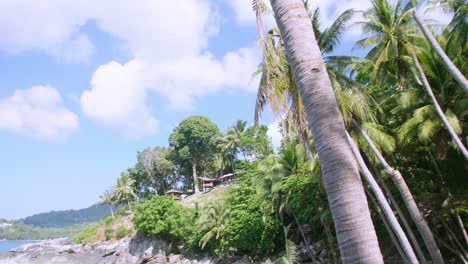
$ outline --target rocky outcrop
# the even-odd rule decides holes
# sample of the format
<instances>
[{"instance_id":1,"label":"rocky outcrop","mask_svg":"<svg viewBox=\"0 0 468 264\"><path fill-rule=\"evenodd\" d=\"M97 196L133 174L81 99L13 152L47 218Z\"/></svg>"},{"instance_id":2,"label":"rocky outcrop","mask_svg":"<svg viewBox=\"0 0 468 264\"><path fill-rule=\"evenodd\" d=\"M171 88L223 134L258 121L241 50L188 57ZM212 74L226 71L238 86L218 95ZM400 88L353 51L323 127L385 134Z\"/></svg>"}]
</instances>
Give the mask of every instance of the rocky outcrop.
<instances>
[{"instance_id":1,"label":"rocky outcrop","mask_svg":"<svg viewBox=\"0 0 468 264\"><path fill-rule=\"evenodd\" d=\"M72 240L67 238L49 240L38 243L24 245L6 252L0 253L0 264L65 264L157 264L161 263L168 264L176 263L185 264L210 264L233 263L241 264L250 263L246 258L237 260L235 259L226 260L208 257L190 256L183 254L179 248L175 248L168 242L138 233L131 238L124 238L118 241L100 242L85 244L73 244Z\"/></svg>"}]
</instances>

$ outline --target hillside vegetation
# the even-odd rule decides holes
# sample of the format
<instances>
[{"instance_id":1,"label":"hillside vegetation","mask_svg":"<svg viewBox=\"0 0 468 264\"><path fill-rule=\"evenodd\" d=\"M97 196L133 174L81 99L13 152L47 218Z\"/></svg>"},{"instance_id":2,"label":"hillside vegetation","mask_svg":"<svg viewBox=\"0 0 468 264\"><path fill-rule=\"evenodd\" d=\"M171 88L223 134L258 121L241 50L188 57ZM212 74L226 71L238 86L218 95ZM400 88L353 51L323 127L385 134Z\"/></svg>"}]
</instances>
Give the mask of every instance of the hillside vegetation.
<instances>
[{"instance_id":1,"label":"hillside vegetation","mask_svg":"<svg viewBox=\"0 0 468 264\"><path fill-rule=\"evenodd\" d=\"M133 225L131 221L132 215L127 215L124 210L118 210L115 215L114 218L110 215L107 216L100 221L83 229L77 234L73 237L74 243L90 243L98 241L106 241L114 239L118 240L124 237L132 235L134 231Z\"/></svg>"},{"instance_id":2,"label":"hillside vegetation","mask_svg":"<svg viewBox=\"0 0 468 264\"><path fill-rule=\"evenodd\" d=\"M81 224L93 223L99 221L104 217L109 214L109 205L105 204L96 204L87 208L76 210L53 211L49 212L36 214L25 218L23 221L25 224L37 227L64 227L72 225Z\"/></svg>"},{"instance_id":3,"label":"hillside vegetation","mask_svg":"<svg viewBox=\"0 0 468 264\"><path fill-rule=\"evenodd\" d=\"M57 238L64 237L72 237L83 229L87 225L83 224L76 225L72 225L65 227L58 228L46 227L33 227L29 225L25 224L21 221L16 221L14 222L10 222L12 226L4 227L0 227L0 239L15 240L40 240Z\"/></svg>"}]
</instances>

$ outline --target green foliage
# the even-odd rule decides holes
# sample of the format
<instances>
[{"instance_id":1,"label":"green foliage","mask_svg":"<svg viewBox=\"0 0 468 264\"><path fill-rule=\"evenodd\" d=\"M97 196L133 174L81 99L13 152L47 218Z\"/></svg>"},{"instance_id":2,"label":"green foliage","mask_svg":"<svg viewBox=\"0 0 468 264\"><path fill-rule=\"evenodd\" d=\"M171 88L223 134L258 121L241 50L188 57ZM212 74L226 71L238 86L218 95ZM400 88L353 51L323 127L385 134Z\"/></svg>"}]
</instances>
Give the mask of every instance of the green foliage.
<instances>
[{"instance_id":1,"label":"green foliage","mask_svg":"<svg viewBox=\"0 0 468 264\"><path fill-rule=\"evenodd\" d=\"M73 238L73 241L76 243L89 243L93 242L97 240L97 233L98 229L100 226L99 224L95 224L85 228L78 234Z\"/></svg>"},{"instance_id":2,"label":"green foliage","mask_svg":"<svg viewBox=\"0 0 468 264\"><path fill-rule=\"evenodd\" d=\"M184 160L196 161L209 158L212 154L213 150L216 146L216 139L220 132L216 124L204 116L191 116L181 121L170 136L169 141L170 146L175 149L175 153L179 159Z\"/></svg>"},{"instance_id":3,"label":"green foliage","mask_svg":"<svg viewBox=\"0 0 468 264\"><path fill-rule=\"evenodd\" d=\"M100 221L83 229L72 238L75 243L90 243L94 242L98 240L98 229L104 229L104 236L105 240L110 240L113 236L113 231L111 227L112 223L122 218L125 214L123 208L121 208L116 212L114 220L110 215L106 217Z\"/></svg>"},{"instance_id":4,"label":"green foliage","mask_svg":"<svg viewBox=\"0 0 468 264\"><path fill-rule=\"evenodd\" d=\"M127 204L129 208L128 208L131 212L130 204L136 196L136 194L134 188L134 183L135 183L134 179L132 179L128 173L123 172L117 180L117 183L115 187L112 192L113 194L113 200L118 204L127 203Z\"/></svg>"},{"instance_id":5,"label":"green foliage","mask_svg":"<svg viewBox=\"0 0 468 264\"><path fill-rule=\"evenodd\" d=\"M4 227L0 228L0 239L15 240L38 240L51 239L63 237L72 237L83 229L86 225L82 224L74 225L70 225L63 227L35 227L25 224L21 221L16 221L14 222L8 222L12 224L12 225L8 227Z\"/></svg>"},{"instance_id":6,"label":"green foliage","mask_svg":"<svg viewBox=\"0 0 468 264\"><path fill-rule=\"evenodd\" d=\"M110 213L108 204L96 204L87 208L78 210L53 211L45 213L41 213L26 217L23 221L25 224L37 227L64 227L72 225L81 224L87 224L99 221L101 219Z\"/></svg>"},{"instance_id":7,"label":"green foliage","mask_svg":"<svg viewBox=\"0 0 468 264\"><path fill-rule=\"evenodd\" d=\"M243 154L249 157L256 158L260 158L265 157L274 152L273 151L271 143L267 135L268 127L264 125L257 126L252 126L248 128L244 131L240 137L239 144L240 149Z\"/></svg>"},{"instance_id":8,"label":"green foliage","mask_svg":"<svg viewBox=\"0 0 468 264\"><path fill-rule=\"evenodd\" d=\"M216 246L216 250L225 254L249 254L259 256L264 256L273 253L282 239L278 236L280 225L272 213L268 214L264 214L261 209L258 202L255 189L245 183L238 189L232 190L226 199L226 207L229 212L229 217L226 222L224 231L221 236L220 242Z\"/></svg>"},{"instance_id":9,"label":"green foliage","mask_svg":"<svg viewBox=\"0 0 468 264\"><path fill-rule=\"evenodd\" d=\"M133 218L133 222L136 229L140 230L148 234L161 236L173 240L179 240L187 238L190 234L193 224L192 211L183 207L168 196L153 196L147 201L137 204L135 208L135 214Z\"/></svg>"},{"instance_id":10,"label":"green foliage","mask_svg":"<svg viewBox=\"0 0 468 264\"><path fill-rule=\"evenodd\" d=\"M115 233L116 239L119 240L131 234L132 232L132 230L128 228L124 225L120 225L116 228Z\"/></svg>"},{"instance_id":11,"label":"green foliage","mask_svg":"<svg viewBox=\"0 0 468 264\"><path fill-rule=\"evenodd\" d=\"M104 233L105 239L106 241L110 240L113 236L113 230L109 228L108 228L106 229L105 229Z\"/></svg>"}]
</instances>

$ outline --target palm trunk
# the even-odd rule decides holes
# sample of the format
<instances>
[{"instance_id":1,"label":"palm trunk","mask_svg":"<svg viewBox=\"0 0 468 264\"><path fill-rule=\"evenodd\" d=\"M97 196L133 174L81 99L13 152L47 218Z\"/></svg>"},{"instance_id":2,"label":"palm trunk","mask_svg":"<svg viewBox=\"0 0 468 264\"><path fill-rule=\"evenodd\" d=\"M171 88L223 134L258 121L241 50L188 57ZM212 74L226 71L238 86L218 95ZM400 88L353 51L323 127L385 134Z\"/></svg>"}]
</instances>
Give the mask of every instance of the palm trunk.
<instances>
[{"instance_id":1,"label":"palm trunk","mask_svg":"<svg viewBox=\"0 0 468 264\"><path fill-rule=\"evenodd\" d=\"M199 194L200 193L198 184L198 180L196 166L196 162L194 161L191 162L192 166L193 177L194 185L194 190L195 194Z\"/></svg>"},{"instance_id":2,"label":"palm trunk","mask_svg":"<svg viewBox=\"0 0 468 264\"><path fill-rule=\"evenodd\" d=\"M110 204L110 208L112 219L115 219L113 210L113 206L111 205Z\"/></svg>"},{"instance_id":3,"label":"palm trunk","mask_svg":"<svg viewBox=\"0 0 468 264\"><path fill-rule=\"evenodd\" d=\"M397 212L398 215L401 220L406 231L412 243L415 250L418 255L419 260L422 264L426 264L427 262L424 254L414 233L409 222L398 204L390 190L384 180L377 173L376 172L377 178L381 184L384 190L394 207Z\"/></svg>"},{"instance_id":4,"label":"palm trunk","mask_svg":"<svg viewBox=\"0 0 468 264\"><path fill-rule=\"evenodd\" d=\"M132 213L132 209L130 204L130 200L127 200L127 204L130 212Z\"/></svg>"},{"instance_id":5,"label":"palm trunk","mask_svg":"<svg viewBox=\"0 0 468 264\"><path fill-rule=\"evenodd\" d=\"M370 172L361 155L358 148L352 138L347 133L348 140L357 162L358 163L364 178L367 181L377 200L379 205L382 210L400 243L409 263L419 263L417 258L406 235L401 227L385 197L382 191Z\"/></svg>"},{"instance_id":6,"label":"palm trunk","mask_svg":"<svg viewBox=\"0 0 468 264\"><path fill-rule=\"evenodd\" d=\"M299 222L294 212L291 212L292 215L297 225L303 239L304 243L306 247L306 250L309 256L313 262L314 263L318 262L319 264L320 262L316 256L311 252L309 243L308 242L304 232L303 231Z\"/></svg>"},{"instance_id":7,"label":"palm trunk","mask_svg":"<svg viewBox=\"0 0 468 264\"><path fill-rule=\"evenodd\" d=\"M468 236L466 231L462 220L460 216L456 210L455 211L455 217L458 224L462 232L463 237L464 241L465 242L467 247L468 247Z\"/></svg>"},{"instance_id":8,"label":"palm trunk","mask_svg":"<svg viewBox=\"0 0 468 264\"><path fill-rule=\"evenodd\" d=\"M433 36L429 29L425 26L422 20L420 19L415 10L413 12L413 16L419 27L432 48L438 55L441 59L444 64L445 64L446 68L452 76L460 85L464 89L467 94L468 92L468 81L460 71L453 63L445 53L442 48Z\"/></svg>"},{"instance_id":9,"label":"palm trunk","mask_svg":"<svg viewBox=\"0 0 468 264\"><path fill-rule=\"evenodd\" d=\"M402 259L404 263L409 263L408 259L400 245L397 238L396 238L392 228L390 224L388 222L382 210L377 202L370 192L366 189L366 192L370 201L371 201L380 217L389 235L391 240L398 252Z\"/></svg>"},{"instance_id":10,"label":"palm trunk","mask_svg":"<svg viewBox=\"0 0 468 264\"><path fill-rule=\"evenodd\" d=\"M307 131L302 131L301 134L302 139L304 147L304 151L308 160L312 161L313 159L313 154L309 143L308 136L306 132Z\"/></svg>"},{"instance_id":11,"label":"palm trunk","mask_svg":"<svg viewBox=\"0 0 468 264\"><path fill-rule=\"evenodd\" d=\"M332 214L343 263L369 263L376 264L383 263L383 260L369 210L363 186L349 145L347 141L343 119L338 108L333 90L316 40L313 31L311 22L306 11L302 0L271 0L276 20L279 27L286 51L307 115L320 161L325 187Z\"/></svg>"},{"instance_id":12,"label":"palm trunk","mask_svg":"<svg viewBox=\"0 0 468 264\"><path fill-rule=\"evenodd\" d=\"M392 180L398 189L407 208L410 215L423 239L428 250L430 254L434 264L444 263L442 256L432 233L429 227L417 205L404 179L399 171L393 169L386 161L382 155L378 150L370 138L364 130L356 124L356 126L384 168L386 172Z\"/></svg>"},{"instance_id":13,"label":"palm trunk","mask_svg":"<svg viewBox=\"0 0 468 264\"><path fill-rule=\"evenodd\" d=\"M421 66L415 53L413 52L411 55L414 63L419 73L422 80L424 86L431 99L436 110L436 111L442 120L449 133L456 144L461 151L465 158L466 159L468 160L468 152L467 150L458 136L450 124L443 111L438 103L436 98L431 88L423 70Z\"/></svg>"}]
</instances>

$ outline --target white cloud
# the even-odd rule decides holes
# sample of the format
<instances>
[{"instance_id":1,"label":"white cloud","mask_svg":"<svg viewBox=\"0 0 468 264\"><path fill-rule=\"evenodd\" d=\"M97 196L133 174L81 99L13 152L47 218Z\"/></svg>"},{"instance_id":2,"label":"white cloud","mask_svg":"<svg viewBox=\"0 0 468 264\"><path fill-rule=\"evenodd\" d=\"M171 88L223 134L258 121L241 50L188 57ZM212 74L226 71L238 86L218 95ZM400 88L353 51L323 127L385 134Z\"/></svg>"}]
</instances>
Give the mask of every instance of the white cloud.
<instances>
[{"instance_id":1,"label":"white cloud","mask_svg":"<svg viewBox=\"0 0 468 264\"><path fill-rule=\"evenodd\" d=\"M146 99L145 82L143 73L144 65L138 61L132 60L123 65L116 62L111 62L105 65L101 65L93 75L91 83L92 88L83 92L81 99L81 107L84 114L89 117L103 124L119 131L126 136L137 137L149 135L154 133L158 126L158 121L152 115L150 110L146 104Z\"/></svg>"},{"instance_id":2,"label":"white cloud","mask_svg":"<svg viewBox=\"0 0 468 264\"><path fill-rule=\"evenodd\" d=\"M0 99L0 130L24 134L43 139L55 141L64 139L70 134L74 132L78 129L78 119L77 115L65 108L62 104L61 96L57 90L49 86L35 86L26 90L16 90L11 97Z\"/></svg>"},{"instance_id":3,"label":"white cloud","mask_svg":"<svg viewBox=\"0 0 468 264\"><path fill-rule=\"evenodd\" d=\"M111 62L98 68L94 74L91 83L91 89L84 92L81 97L81 106L85 115L128 136L139 137L153 134L158 129L158 121L147 104L147 97L149 92L153 92L168 98L170 107L176 110L190 111L193 106L193 98L215 93L227 87L253 91L257 88L254 81L250 82L250 76L257 66L257 52L253 49L241 49L235 52L230 52L225 55L222 60L216 60L212 55L208 54L178 58L177 60L172 60L151 64L142 60L134 59L122 65L116 62ZM163 107L157 106L158 110Z\"/></svg>"},{"instance_id":4,"label":"white cloud","mask_svg":"<svg viewBox=\"0 0 468 264\"><path fill-rule=\"evenodd\" d=\"M0 5L0 53L13 54L31 50L39 50L55 57L60 60L70 62L84 62L88 61L94 49L93 45L87 40L87 37L79 33L79 27L85 23L88 18L85 14L87 5L91 0L73 1L49 0L42 1L28 0L1 0Z\"/></svg>"},{"instance_id":5,"label":"white cloud","mask_svg":"<svg viewBox=\"0 0 468 264\"><path fill-rule=\"evenodd\" d=\"M252 0L226 0L227 4L231 7L235 14L237 23L241 25L247 25L256 23L256 18L255 13L252 6ZM276 25L273 15L272 14L264 15L262 18L265 31ZM270 0L265 0L264 2L269 8L271 10Z\"/></svg>"},{"instance_id":6,"label":"white cloud","mask_svg":"<svg viewBox=\"0 0 468 264\"><path fill-rule=\"evenodd\" d=\"M80 95L80 104L84 114L101 124L129 136L143 136L155 133L158 128L157 114L163 106L150 107L147 101L149 93L167 98L171 109L188 111L192 109L196 98L219 92L224 89L236 89L244 91L256 91L256 80L252 80L251 75L255 71L260 60L259 51L254 48L242 48L227 53L220 57L215 57L207 50L209 38L218 31L219 23L216 6L209 0L185 0L182 5L175 5L171 1L159 0L143 0L130 4L128 0L76 0L72 1L52 0L37 1L33 0L0 0L0 35L9 37L0 39L0 52L14 54L31 50L38 50L55 57L63 62L86 62L92 55L94 47L81 27L87 23L92 22L102 31L118 39L127 52L130 59L126 63L109 62L99 67L93 74L90 87Z\"/></svg>"},{"instance_id":7,"label":"white cloud","mask_svg":"<svg viewBox=\"0 0 468 264\"><path fill-rule=\"evenodd\" d=\"M280 123L281 118L279 118L275 120L275 121L268 125L268 130L267 135L271 140L273 146L275 150L276 151L281 145L282 135L280 129Z\"/></svg>"},{"instance_id":8,"label":"white cloud","mask_svg":"<svg viewBox=\"0 0 468 264\"><path fill-rule=\"evenodd\" d=\"M218 60L208 53L204 54L179 58L175 60L167 61L153 65L147 75L152 77L149 85L151 89L169 98L171 108L183 110L192 110L193 98L212 94L226 88L237 89L248 91L255 91L257 86L257 80L250 77L256 69L260 60L259 51L254 48L243 48L233 52L229 52L220 60Z\"/></svg>"}]
</instances>

